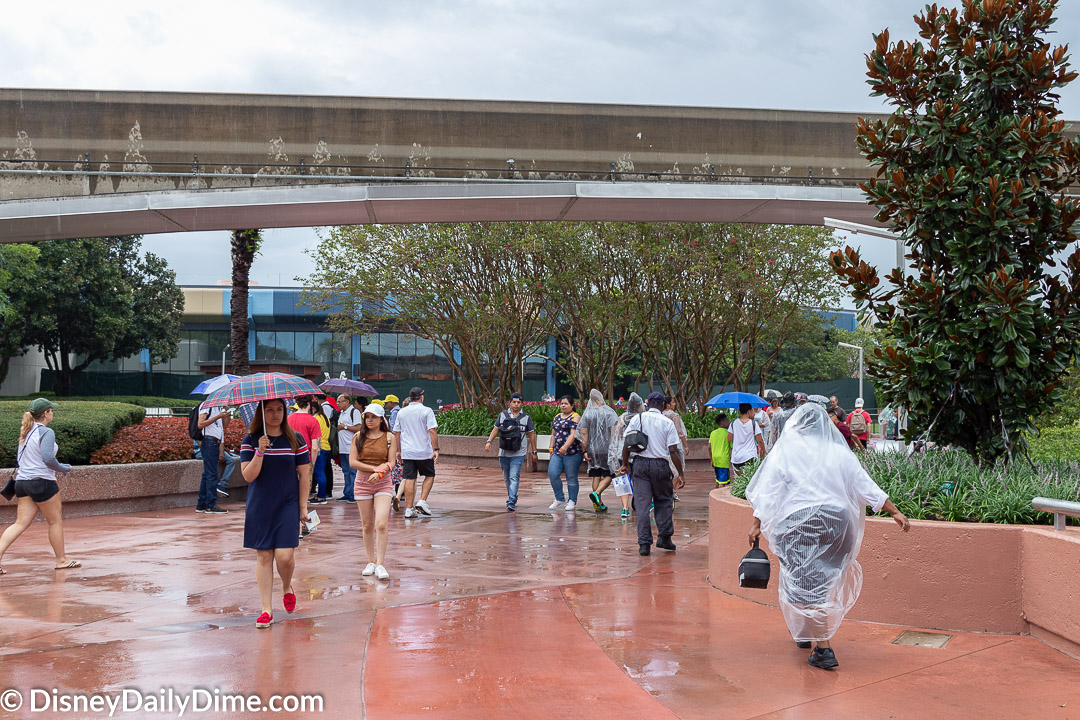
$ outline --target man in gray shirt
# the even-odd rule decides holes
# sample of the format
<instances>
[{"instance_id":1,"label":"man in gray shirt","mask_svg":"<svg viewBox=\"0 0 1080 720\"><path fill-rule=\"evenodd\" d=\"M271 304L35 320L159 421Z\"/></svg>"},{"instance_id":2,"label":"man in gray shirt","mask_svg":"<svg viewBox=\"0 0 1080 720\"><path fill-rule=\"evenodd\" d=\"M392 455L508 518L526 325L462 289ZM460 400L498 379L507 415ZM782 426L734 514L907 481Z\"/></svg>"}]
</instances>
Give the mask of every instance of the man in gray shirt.
<instances>
[{"instance_id":1,"label":"man in gray shirt","mask_svg":"<svg viewBox=\"0 0 1080 720\"><path fill-rule=\"evenodd\" d=\"M485 452L490 452L493 440L499 435L499 457L507 492L506 506L508 511L514 511L516 506L521 468L526 456L536 456L536 433L532 418L522 410L523 400L521 393L515 392L511 394L508 408L500 413L485 445Z\"/></svg>"}]
</instances>

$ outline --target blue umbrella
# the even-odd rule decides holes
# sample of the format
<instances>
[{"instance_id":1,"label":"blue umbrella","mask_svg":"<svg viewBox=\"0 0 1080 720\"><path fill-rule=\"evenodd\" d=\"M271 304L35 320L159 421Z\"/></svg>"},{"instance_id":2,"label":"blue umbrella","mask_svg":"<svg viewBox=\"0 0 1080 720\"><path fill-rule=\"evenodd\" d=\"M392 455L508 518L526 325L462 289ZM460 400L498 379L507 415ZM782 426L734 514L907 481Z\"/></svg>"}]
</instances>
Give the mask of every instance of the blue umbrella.
<instances>
[{"instance_id":1,"label":"blue umbrella","mask_svg":"<svg viewBox=\"0 0 1080 720\"><path fill-rule=\"evenodd\" d=\"M757 408L763 408L769 406L769 402L754 394L742 392L727 392L716 395L706 403L706 407L719 408L736 408L741 404L745 403Z\"/></svg>"},{"instance_id":2,"label":"blue umbrella","mask_svg":"<svg viewBox=\"0 0 1080 720\"><path fill-rule=\"evenodd\" d=\"M240 376L229 374L224 374L201 382L190 394L209 394L240 378Z\"/></svg>"}]
</instances>

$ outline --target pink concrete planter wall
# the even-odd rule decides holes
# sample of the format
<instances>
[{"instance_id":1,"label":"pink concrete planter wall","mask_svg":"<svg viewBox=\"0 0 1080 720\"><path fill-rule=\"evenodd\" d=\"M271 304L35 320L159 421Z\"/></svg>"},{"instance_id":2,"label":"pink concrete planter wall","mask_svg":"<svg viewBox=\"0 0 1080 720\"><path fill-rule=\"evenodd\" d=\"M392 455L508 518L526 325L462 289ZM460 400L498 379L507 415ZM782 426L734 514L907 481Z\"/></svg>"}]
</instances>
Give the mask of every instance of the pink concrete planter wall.
<instances>
[{"instance_id":1,"label":"pink concrete planter wall","mask_svg":"<svg viewBox=\"0 0 1080 720\"><path fill-rule=\"evenodd\" d=\"M905 535L891 519L868 518L859 560L864 572L863 592L848 618L919 627L978 632L1029 633L1080 658L1080 531L1055 532L1041 527L914 521L911 531ZM777 559L763 542L772 562L772 579L767 590L744 589L738 586L737 566L748 547L747 535L752 521L752 511L748 503L732 496L726 488L710 493L710 583L726 593L777 606Z\"/></svg>"},{"instance_id":2,"label":"pink concrete planter wall","mask_svg":"<svg viewBox=\"0 0 1080 720\"><path fill-rule=\"evenodd\" d=\"M202 460L193 460L115 465L96 465L76 466L69 474L58 476L64 517L73 517L143 511L188 506L195 507L202 473ZM0 523L8 524L14 520L16 512L16 501L5 502L0 498ZM241 489L245 484L240 474L238 462L229 487ZM5 483L10 470L3 473Z\"/></svg>"}]
</instances>

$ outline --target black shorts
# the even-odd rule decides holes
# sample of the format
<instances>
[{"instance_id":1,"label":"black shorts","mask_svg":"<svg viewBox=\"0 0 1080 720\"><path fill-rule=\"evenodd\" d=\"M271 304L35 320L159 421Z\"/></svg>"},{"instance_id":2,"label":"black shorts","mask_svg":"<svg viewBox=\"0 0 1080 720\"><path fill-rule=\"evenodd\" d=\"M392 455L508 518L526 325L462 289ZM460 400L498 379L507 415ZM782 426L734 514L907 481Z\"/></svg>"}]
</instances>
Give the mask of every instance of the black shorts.
<instances>
[{"instance_id":1,"label":"black shorts","mask_svg":"<svg viewBox=\"0 0 1080 720\"><path fill-rule=\"evenodd\" d=\"M588 472L588 477L613 477L613 473L607 467L603 466L595 467L597 466L590 466Z\"/></svg>"},{"instance_id":2,"label":"black shorts","mask_svg":"<svg viewBox=\"0 0 1080 720\"><path fill-rule=\"evenodd\" d=\"M731 467L736 474L742 471L742 469L753 461L753 459L740 463L732 463Z\"/></svg>"},{"instance_id":3,"label":"black shorts","mask_svg":"<svg viewBox=\"0 0 1080 720\"><path fill-rule=\"evenodd\" d=\"M430 478L435 477L435 466L433 457L423 460L402 459L403 473L403 479L417 479L418 475L423 477Z\"/></svg>"},{"instance_id":4,"label":"black shorts","mask_svg":"<svg viewBox=\"0 0 1080 720\"><path fill-rule=\"evenodd\" d=\"M30 478L26 479L17 479L15 485L15 496L19 498L28 497L36 503L43 503L49 500L55 496L60 492L58 484L55 480L44 478Z\"/></svg>"}]
</instances>

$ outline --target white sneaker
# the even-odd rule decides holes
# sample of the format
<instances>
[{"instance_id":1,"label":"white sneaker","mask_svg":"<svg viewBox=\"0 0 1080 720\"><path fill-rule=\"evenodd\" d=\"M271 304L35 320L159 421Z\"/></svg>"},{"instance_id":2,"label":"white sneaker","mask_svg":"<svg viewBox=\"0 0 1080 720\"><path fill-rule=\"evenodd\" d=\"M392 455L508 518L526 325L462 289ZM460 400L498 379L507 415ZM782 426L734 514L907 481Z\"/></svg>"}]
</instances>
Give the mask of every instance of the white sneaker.
<instances>
[{"instance_id":1,"label":"white sneaker","mask_svg":"<svg viewBox=\"0 0 1080 720\"><path fill-rule=\"evenodd\" d=\"M411 508L406 508L404 515L405 518L413 518L416 516L416 512Z\"/></svg>"},{"instance_id":2,"label":"white sneaker","mask_svg":"<svg viewBox=\"0 0 1080 720\"><path fill-rule=\"evenodd\" d=\"M427 502L421 499L417 501L414 507L417 512L422 514L426 516L431 516L432 514L429 507Z\"/></svg>"},{"instance_id":3,"label":"white sneaker","mask_svg":"<svg viewBox=\"0 0 1080 720\"><path fill-rule=\"evenodd\" d=\"M361 574L364 576L371 576L377 572L377 566L373 563L369 562L363 570Z\"/></svg>"},{"instance_id":4,"label":"white sneaker","mask_svg":"<svg viewBox=\"0 0 1080 720\"><path fill-rule=\"evenodd\" d=\"M571 511L576 509L576 503L573 501L568 501L565 507L566 512L567 511Z\"/></svg>"},{"instance_id":5,"label":"white sneaker","mask_svg":"<svg viewBox=\"0 0 1080 720\"><path fill-rule=\"evenodd\" d=\"M387 580L391 577L388 572L384 566L378 565L374 571L377 579L382 580Z\"/></svg>"},{"instance_id":6,"label":"white sneaker","mask_svg":"<svg viewBox=\"0 0 1080 720\"><path fill-rule=\"evenodd\" d=\"M549 505L549 509L559 509L563 507L564 503L565 502L556 500Z\"/></svg>"}]
</instances>

